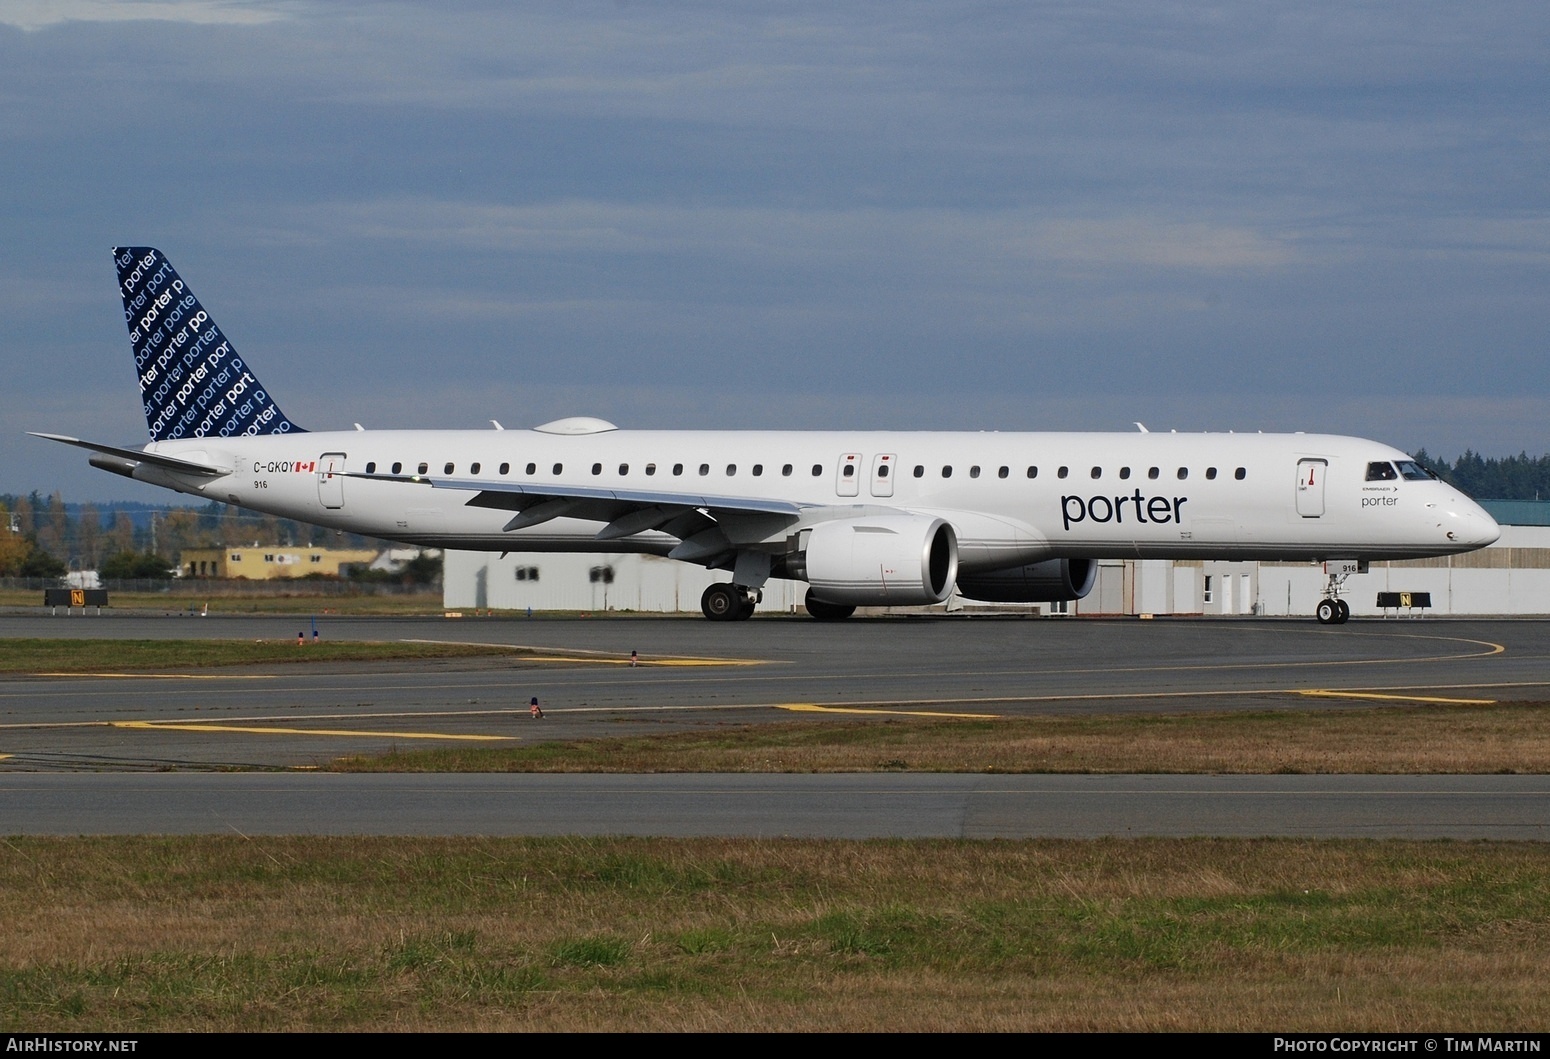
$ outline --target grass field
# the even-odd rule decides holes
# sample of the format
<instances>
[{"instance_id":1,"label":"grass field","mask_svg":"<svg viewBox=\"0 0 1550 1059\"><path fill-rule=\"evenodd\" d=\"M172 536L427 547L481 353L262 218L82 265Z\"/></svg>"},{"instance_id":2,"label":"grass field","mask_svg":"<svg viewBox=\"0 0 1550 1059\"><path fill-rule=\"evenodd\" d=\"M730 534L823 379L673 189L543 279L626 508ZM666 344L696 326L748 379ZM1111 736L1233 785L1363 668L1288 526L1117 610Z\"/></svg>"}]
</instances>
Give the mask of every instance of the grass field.
<instances>
[{"instance_id":1,"label":"grass field","mask_svg":"<svg viewBox=\"0 0 1550 1059\"><path fill-rule=\"evenodd\" d=\"M325 641L298 646L295 640L113 640L7 639L0 653L0 673L71 673L198 668L263 664L292 664L476 657L514 653L511 649L477 645L398 642Z\"/></svg>"},{"instance_id":2,"label":"grass field","mask_svg":"<svg viewBox=\"0 0 1550 1059\"><path fill-rule=\"evenodd\" d=\"M0 1022L13 1031L774 1029L819 1030L1542 1030L1550 1014L1550 845L1265 841L904 842L226 838L8 839L0 865Z\"/></svg>"},{"instance_id":3,"label":"grass field","mask_svg":"<svg viewBox=\"0 0 1550 1059\"><path fill-rule=\"evenodd\" d=\"M972 720L896 719L765 724L655 736L544 743L508 749L459 748L401 752L379 757L339 759L331 767L337 771L712 772L832 772L909 771L1041 773L1550 773L1550 703L1513 703L1462 707L1425 706L1158 715L1111 714Z\"/></svg>"},{"instance_id":4,"label":"grass field","mask_svg":"<svg viewBox=\"0 0 1550 1059\"><path fill-rule=\"evenodd\" d=\"M264 613L316 615L328 614L397 616L436 615L443 613L442 596L439 589L431 594L324 596L308 592L300 585L292 595L223 595L213 592L209 596L158 592L114 592L110 594L111 606L103 610L143 611L153 613L187 613L207 606L211 615ZM43 595L41 590L0 589L0 607L39 609Z\"/></svg>"}]
</instances>

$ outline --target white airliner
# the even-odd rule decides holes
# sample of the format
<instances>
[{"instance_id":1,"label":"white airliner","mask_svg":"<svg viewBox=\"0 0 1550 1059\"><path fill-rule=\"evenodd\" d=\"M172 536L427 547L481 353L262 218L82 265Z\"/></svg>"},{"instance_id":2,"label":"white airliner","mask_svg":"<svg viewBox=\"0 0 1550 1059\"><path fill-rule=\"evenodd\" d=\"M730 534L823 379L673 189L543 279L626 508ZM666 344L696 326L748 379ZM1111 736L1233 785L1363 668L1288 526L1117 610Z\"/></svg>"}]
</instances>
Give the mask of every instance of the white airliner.
<instances>
[{"instance_id":1,"label":"white airliner","mask_svg":"<svg viewBox=\"0 0 1550 1059\"><path fill-rule=\"evenodd\" d=\"M1092 587L1098 558L1322 560L1330 574L1318 621L1339 624L1350 616L1339 590L1346 574L1371 560L1438 556L1478 549L1498 539L1499 527L1485 511L1395 448L1359 438L1310 434L693 431L627 431L593 418L565 418L531 429L306 432L287 419L163 255L150 247L113 250L152 443L142 448L111 446L50 434L38 436L90 449L94 466L157 486L334 529L434 547L496 551L647 552L732 573L705 592L701 608L711 620L747 619L769 577L807 581L806 607L816 619L847 618L858 605L928 605L958 594L981 601L1033 602L1079 599Z\"/></svg>"}]
</instances>

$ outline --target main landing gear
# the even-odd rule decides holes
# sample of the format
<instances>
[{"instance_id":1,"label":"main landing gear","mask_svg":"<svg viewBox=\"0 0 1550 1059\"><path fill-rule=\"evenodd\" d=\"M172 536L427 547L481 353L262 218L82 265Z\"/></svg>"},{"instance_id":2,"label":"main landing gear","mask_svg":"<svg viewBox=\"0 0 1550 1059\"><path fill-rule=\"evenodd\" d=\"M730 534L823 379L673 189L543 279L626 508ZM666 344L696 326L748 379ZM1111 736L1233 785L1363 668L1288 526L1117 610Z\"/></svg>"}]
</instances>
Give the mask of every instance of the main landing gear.
<instances>
[{"instance_id":1,"label":"main landing gear","mask_svg":"<svg viewBox=\"0 0 1550 1059\"><path fill-rule=\"evenodd\" d=\"M719 583L709 586L702 595L701 605L704 616L713 621L741 621L751 617L762 592L757 590L751 590L729 583Z\"/></svg>"}]
</instances>

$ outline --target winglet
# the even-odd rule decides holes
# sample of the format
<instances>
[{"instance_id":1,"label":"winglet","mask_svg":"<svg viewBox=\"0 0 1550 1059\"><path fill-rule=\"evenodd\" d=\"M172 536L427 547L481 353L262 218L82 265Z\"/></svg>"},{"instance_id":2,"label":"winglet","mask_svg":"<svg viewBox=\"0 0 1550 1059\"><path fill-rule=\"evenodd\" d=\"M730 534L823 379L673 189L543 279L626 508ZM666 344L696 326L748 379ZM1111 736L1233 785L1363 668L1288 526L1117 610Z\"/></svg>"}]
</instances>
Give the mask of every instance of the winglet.
<instances>
[{"instance_id":1,"label":"winglet","mask_svg":"<svg viewBox=\"0 0 1550 1059\"><path fill-rule=\"evenodd\" d=\"M287 419L160 251L149 247L115 247L113 252L150 435L153 442L196 437L294 433L302 430Z\"/></svg>"}]
</instances>

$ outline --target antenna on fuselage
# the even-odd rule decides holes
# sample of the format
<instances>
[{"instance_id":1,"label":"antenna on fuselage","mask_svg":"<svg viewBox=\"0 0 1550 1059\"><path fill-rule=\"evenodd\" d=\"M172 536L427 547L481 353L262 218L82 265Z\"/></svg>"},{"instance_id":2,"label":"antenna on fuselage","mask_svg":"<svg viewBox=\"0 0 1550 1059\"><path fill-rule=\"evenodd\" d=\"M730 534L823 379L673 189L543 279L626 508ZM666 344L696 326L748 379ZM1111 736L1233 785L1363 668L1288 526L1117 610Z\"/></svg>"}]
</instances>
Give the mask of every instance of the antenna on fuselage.
<instances>
[{"instance_id":1,"label":"antenna on fuselage","mask_svg":"<svg viewBox=\"0 0 1550 1059\"><path fill-rule=\"evenodd\" d=\"M1149 432L1149 431L1142 422L1137 421L1133 423L1137 427L1138 431L1144 434Z\"/></svg>"}]
</instances>

